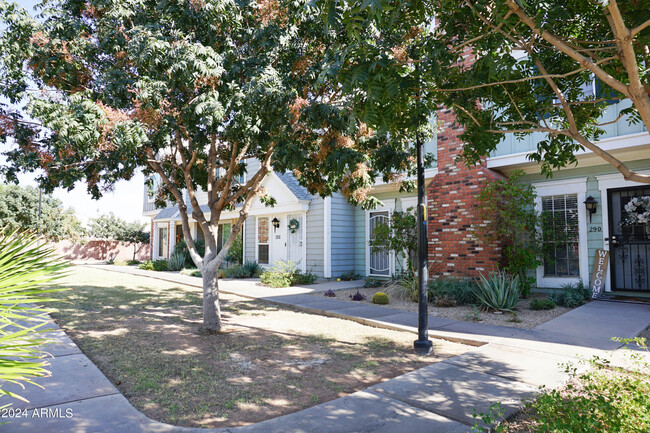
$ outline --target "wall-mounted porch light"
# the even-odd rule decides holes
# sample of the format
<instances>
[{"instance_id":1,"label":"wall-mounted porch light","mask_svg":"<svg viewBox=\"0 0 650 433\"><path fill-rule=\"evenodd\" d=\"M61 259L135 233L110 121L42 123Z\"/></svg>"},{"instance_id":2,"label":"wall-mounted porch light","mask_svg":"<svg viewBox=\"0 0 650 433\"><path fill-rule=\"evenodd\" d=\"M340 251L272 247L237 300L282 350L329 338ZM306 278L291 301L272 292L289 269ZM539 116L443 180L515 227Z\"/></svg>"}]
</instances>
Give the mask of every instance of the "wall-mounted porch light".
<instances>
[{"instance_id":1,"label":"wall-mounted porch light","mask_svg":"<svg viewBox=\"0 0 650 433\"><path fill-rule=\"evenodd\" d=\"M592 221L592 215L596 212L598 204L598 202L591 196L589 196L584 202L586 209L589 213L590 219L590 224Z\"/></svg>"},{"instance_id":2,"label":"wall-mounted porch light","mask_svg":"<svg viewBox=\"0 0 650 433\"><path fill-rule=\"evenodd\" d=\"M274 217L272 221L271 221L274 228L274 231L278 229L280 225L280 221L276 218L278 217Z\"/></svg>"}]
</instances>

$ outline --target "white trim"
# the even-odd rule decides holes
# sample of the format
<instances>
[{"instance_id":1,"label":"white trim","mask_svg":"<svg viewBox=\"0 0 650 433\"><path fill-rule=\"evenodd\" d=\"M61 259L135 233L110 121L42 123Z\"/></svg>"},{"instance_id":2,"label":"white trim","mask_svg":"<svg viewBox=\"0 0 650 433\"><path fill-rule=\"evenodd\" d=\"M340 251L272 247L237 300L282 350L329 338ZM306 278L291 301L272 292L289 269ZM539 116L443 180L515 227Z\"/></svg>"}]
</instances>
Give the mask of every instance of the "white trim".
<instances>
[{"instance_id":1,"label":"white trim","mask_svg":"<svg viewBox=\"0 0 650 433\"><path fill-rule=\"evenodd\" d=\"M402 210L404 213L408 208L413 207L415 211L417 211L418 199L417 195L414 197L409 197L401 198L401 202Z\"/></svg>"},{"instance_id":2,"label":"white trim","mask_svg":"<svg viewBox=\"0 0 650 433\"><path fill-rule=\"evenodd\" d=\"M307 256L306 252L307 240L307 212L302 212L302 216L303 220L302 225L302 246L301 244L302 252L302 258L301 262L302 266L302 271L303 273L307 272ZM288 246L288 241L287 244Z\"/></svg>"},{"instance_id":3,"label":"white trim","mask_svg":"<svg viewBox=\"0 0 650 433\"><path fill-rule=\"evenodd\" d=\"M271 257L272 253L271 248L271 219L269 215L262 215L255 218L255 243L254 241L255 249L255 261L262 266L271 266L273 262ZM261 245L268 245L268 263L260 263L259 258L259 218L267 218L268 222L267 226L268 234L268 242Z\"/></svg>"},{"instance_id":4,"label":"white trim","mask_svg":"<svg viewBox=\"0 0 650 433\"><path fill-rule=\"evenodd\" d=\"M246 261L246 225L247 227L246 220L248 219L247 217L241 227L242 247L242 265L247 262Z\"/></svg>"},{"instance_id":5,"label":"white trim","mask_svg":"<svg viewBox=\"0 0 650 433\"><path fill-rule=\"evenodd\" d=\"M372 188L373 193L379 193L385 191L389 191L398 190L400 182L396 181L389 182L385 182L380 178L376 178L371 188ZM433 167L424 170L425 179L433 179L438 173L438 167ZM405 179L408 180L415 180L417 176L410 176Z\"/></svg>"},{"instance_id":6,"label":"white trim","mask_svg":"<svg viewBox=\"0 0 650 433\"><path fill-rule=\"evenodd\" d=\"M606 175L596 176L600 193L600 203L602 211L602 222L603 244L603 249L609 251L609 242L606 240L609 236L609 216L608 201L607 197L609 189L613 189L637 186L643 186L648 184L631 181L626 181L621 173L615 173ZM607 273L607 279L605 283L605 291L610 292L612 287L611 280L611 263L612 257L610 256ZM646 175L650 175L650 171L648 170L636 172L639 174Z\"/></svg>"},{"instance_id":7,"label":"white trim","mask_svg":"<svg viewBox=\"0 0 650 433\"><path fill-rule=\"evenodd\" d=\"M588 249L587 220L586 213L586 209L583 203L586 198L587 184L586 186L587 177L578 178L545 182L541 182L532 184L536 191L535 208L540 213L542 209L542 197L546 196L570 194L577 194L578 208L578 222L579 270L579 277L544 277L544 270L543 265L538 267L536 272L537 280L537 286L545 288L558 288L567 283L576 283L581 280L588 284L589 280Z\"/></svg>"},{"instance_id":8,"label":"white trim","mask_svg":"<svg viewBox=\"0 0 650 433\"><path fill-rule=\"evenodd\" d=\"M366 210L364 214L365 222L365 236L366 258L365 262L366 274L368 276L375 276L386 277L386 275L378 275L370 273L370 256L369 233L369 214L372 212L388 211L388 218L390 219L395 208L395 199L387 199L381 200L384 205L370 210ZM392 250L389 254L389 276L393 275L395 271L395 259Z\"/></svg>"},{"instance_id":9,"label":"white trim","mask_svg":"<svg viewBox=\"0 0 650 433\"><path fill-rule=\"evenodd\" d=\"M324 242L324 278L331 278L331 209L331 197L324 197L324 226L323 230Z\"/></svg>"},{"instance_id":10,"label":"white trim","mask_svg":"<svg viewBox=\"0 0 650 433\"><path fill-rule=\"evenodd\" d=\"M603 150L609 152L639 146L646 146L650 143L648 131L605 138L594 143ZM486 163L488 168L499 168L511 166L530 165L537 165L538 163L527 158L535 152L533 151L528 151L496 156L487 158ZM577 156L592 155L592 151L585 149L573 153ZM603 159L603 164L606 162Z\"/></svg>"}]
</instances>

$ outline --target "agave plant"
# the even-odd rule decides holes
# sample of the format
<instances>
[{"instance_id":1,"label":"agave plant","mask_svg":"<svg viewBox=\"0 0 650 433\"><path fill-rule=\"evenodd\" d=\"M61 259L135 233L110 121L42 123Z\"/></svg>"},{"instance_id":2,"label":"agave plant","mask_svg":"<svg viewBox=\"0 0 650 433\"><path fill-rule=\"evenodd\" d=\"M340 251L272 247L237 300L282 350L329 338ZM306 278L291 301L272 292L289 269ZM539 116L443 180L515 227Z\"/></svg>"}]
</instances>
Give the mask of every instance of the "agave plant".
<instances>
[{"instance_id":1,"label":"agave plant","mask_svg":"<svg viewBox=\"0 0 650 433\"><path fill-rule=\"evenodd\" d=\"M21 384L26 383L38 385L30 379L50 375L46 368L45 354L40 346L47 343L48 339L44 337L42 327L51 321L46 310L36 305L48 301L57 300L43 295L64 289L52 288L51 284L63 275L68 264L55 257L52 250L39 245L39 238L35 233L14 231L9 233L6 229L0 229L0 382ZM21 396L4 389L0 386L0 397L4 395L24 400Z\"/></svg>"},{"instance_id":2,"label":"agave plant","mask_svg":"<svg viewBox=\"0 0 650 433\"><path fill-rule=\"evenodd\" d=\"M512 312L516 306L520 296L519 289L519 280L517 276L513 277L501 271L489 273L487 277L481 274L479 283L474 290L474 293L479 302L485 307L503 311L508 311Z\"/></svg>"}]
</instances>

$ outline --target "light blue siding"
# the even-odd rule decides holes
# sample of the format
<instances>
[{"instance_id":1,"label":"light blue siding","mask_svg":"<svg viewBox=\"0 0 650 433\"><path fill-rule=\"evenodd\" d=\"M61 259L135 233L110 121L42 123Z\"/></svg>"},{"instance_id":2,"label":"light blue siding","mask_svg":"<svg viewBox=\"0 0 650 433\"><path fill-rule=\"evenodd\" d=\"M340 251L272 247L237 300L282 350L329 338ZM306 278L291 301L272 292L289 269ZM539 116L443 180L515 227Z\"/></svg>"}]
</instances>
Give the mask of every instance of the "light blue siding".
<instances>
[{"instance_id":1,"label":"light blue siding","mask_svg":"<svg viewBox=\"0 0 650 433\"><path fill-rule=\"evenodd\" d=\"M596 177L609 174L615 174L619 172L610 165L602 165L598 166L569 169L565 169L554 173L553 179L548 179L540 174L530 174L521 179L523 183L536 183L540 182L583 177L587 177L587 182L586 197L593 196L598 202L597 212L592 215L591 223L587 215L587 240L580 239L580 242L587 242L588 252L589 274L592 274L595 251L604 247L603 236L609 236L599 231L590 232L589 227L602 227L604 218L608 217L603 215L603 207L601 194ZM630 162L625 164L631 169L638 171L650 169L650 159ZM582 202L578 206L585 206Z\"/></svg>"},{"instance_id":2,"label":"light blue siding","mask_svg":"<svg viewBox=\"0 0 650 433\"><path fill-rule=\"evenodd\" d=\"M331 199L331 267L332 277L337 277L347 272L355 271L355 235L357 231L355 213L355 207L350 204L346 198L339 194L335 194ZM360 230L364 230L363 225Z\"/></svg>"},{"instance_id":3,"label":"light blue siding","mask_svg":"<svg viewBox=\"0 0 650 433\"><path fill-rule=\"evenodd\" d=\"M306 270L322 277L324 276L324 202L323 198L316 198L311 201L306 217Z\"/></svg>"},{"instance_id":4,"label":"light blue siding","mask_svg":"<svg viewBox=\"0 0 650 433\"><path fill-rule=\"evenodd\" d=\"M517 138L514 134L509 134L505 135L503 140L499 143L496 150L491 156L501 156L532 151L536 148L536 143L545 139L546 134L536 132L525 136L521 138ZM625 116L615 123L602 127L605 132L599 139L603 139L643 132L646 130L645 126L640 122L636 124L629 124L629 116ZM618 103L610 105L599 120L602 123L613 121L620 115L620 111L631 106L631 102L627 99Z\"/></svg>"},{"instance_id":5,"label":"light blue siding","mask_svg":"<svg viewBox=\"0 0 650 433\"><path fill-rule=\"evenodd\" d=\"M252 217L248 217L244 224L244 261L256 261L255 246L255 217L250 216Z\"/></svg>"}]
</instances>

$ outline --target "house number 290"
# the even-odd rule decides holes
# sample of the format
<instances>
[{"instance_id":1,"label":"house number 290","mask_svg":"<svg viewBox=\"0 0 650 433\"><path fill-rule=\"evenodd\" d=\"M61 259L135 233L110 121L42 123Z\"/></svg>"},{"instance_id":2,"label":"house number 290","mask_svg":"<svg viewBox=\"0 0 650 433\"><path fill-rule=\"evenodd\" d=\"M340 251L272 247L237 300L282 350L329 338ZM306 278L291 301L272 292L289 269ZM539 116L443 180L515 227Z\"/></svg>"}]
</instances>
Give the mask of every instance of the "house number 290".
<instances>
[{"instance_id":1,"label":"house number 290","mask_svg":"<svg viewBox=\"0 0 650 433\"><path fill-rule=\"evenodd\" d=\"M600 226L593 226L589 228L589 232L602 232L602 227Z\"/></svg>"}]
</instances>

